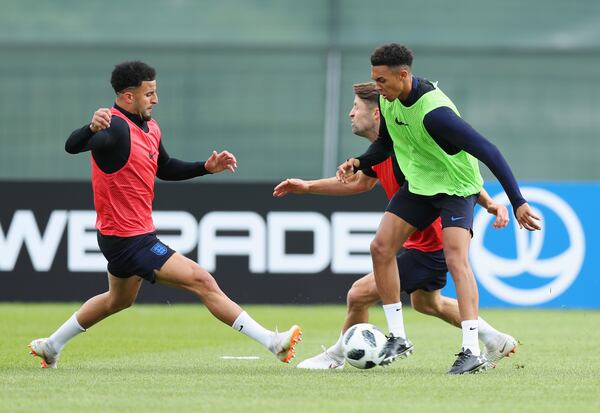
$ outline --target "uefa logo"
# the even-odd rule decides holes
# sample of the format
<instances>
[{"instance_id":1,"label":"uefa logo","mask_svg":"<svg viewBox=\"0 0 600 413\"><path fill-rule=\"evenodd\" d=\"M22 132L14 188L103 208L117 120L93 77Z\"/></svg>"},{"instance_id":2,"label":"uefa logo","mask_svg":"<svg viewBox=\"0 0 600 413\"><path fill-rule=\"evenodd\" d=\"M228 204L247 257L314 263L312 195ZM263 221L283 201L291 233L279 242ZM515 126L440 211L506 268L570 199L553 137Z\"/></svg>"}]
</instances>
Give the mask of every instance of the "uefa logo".
<instances>
[{"instance_id":1,"label":"uefa logo","mask_svg":"<svg viewBox=\"0 0 600 413\"><path fill-rule=\"evenodd\" d=\"M513 214L512 225L502 230L493 230L490 225L494 217L482 209L475 218L473 225L474 235L471 251L471 263L477 279L491 294L506 302L517 305L532 305L541 304L555 299L568 289L580 272L585 257L585 238L581 222L571 207L562 199L555 194L544 189L533 187L524 187L521 191L534 211L542 220L542 230L532 232L519 228ZM490 231L510 231L511 226L514 229L514 245L500 244L502 248L496 248L493 252L488 249L485 242L490 236ZM549 231L548 225L564 226L564 239L556 240L548 237ZM493 198L496 203L510 206L507 196L503 192ZM553 247L550 254L543 247L550 242L561 246L559 252ZM500 249L514 251L510 256L500 255ZM544 216L542 209L555 218L549 221Z\"/></svg>"}]
</instances>

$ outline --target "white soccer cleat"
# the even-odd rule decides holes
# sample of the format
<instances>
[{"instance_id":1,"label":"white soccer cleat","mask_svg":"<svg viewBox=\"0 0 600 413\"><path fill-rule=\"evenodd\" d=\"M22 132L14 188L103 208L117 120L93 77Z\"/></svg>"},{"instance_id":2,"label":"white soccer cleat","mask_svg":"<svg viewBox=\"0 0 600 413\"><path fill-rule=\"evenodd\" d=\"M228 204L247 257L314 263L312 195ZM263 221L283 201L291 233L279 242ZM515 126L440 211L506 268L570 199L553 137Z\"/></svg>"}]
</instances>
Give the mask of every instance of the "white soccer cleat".
<instances>
[{"instance_id":1,"label":"white soccer cleat","mask_svg":"<svg viewBox=\"0 0 600 413\"><path fill-rule=\"evenodd\" d=\"M517 348L518 344L516 340L511 336L507 334L502 333L495 338L492 342L485 344L484 356L488 359L489 363L489 367L495 368L498 361L505 357L510 357L516 353Z\"/></svg>"},{"instance_id":2,"label":"white soccer cleat","mask_svg":"<svg viewBox=\"0 0 600 413\"><path fill-rule=\"evenodd\" d=\"M295 357L295 348L301 339L302 332L299 326L293 325L288 331L280 333L276 331L273 335L271 344L268 349L275 354L279 360L285 363L290 363L292 358Z\"/></svg>"},{"instance_id":3,"label":"white soccer cleat","mask_svg":"<svg viewBox=\"0 0 600 413\"><path fill-rule=\"evenodd\" d=\"M343 369L345 364L345 360L343 356L337 356L327 351L323 346L323 352L313 357L307 359L301 362L297 366L297 368L304 369L326 370L329 369Z\"/></svg>"},{"instance_id":4,"label":"white soccer cleat","mask_svg":"<svg viewBox=\"0 0 600 413\"><path fill-rule=\"evenodd\" d=\"M50 343L48 338L41 338L32 341L28 346L30 350L30 354L34 356L40 357L41 361L41 368L57 368L57 364L59 357L59 353L56 352Z\"/></svg>"}]
</instances>

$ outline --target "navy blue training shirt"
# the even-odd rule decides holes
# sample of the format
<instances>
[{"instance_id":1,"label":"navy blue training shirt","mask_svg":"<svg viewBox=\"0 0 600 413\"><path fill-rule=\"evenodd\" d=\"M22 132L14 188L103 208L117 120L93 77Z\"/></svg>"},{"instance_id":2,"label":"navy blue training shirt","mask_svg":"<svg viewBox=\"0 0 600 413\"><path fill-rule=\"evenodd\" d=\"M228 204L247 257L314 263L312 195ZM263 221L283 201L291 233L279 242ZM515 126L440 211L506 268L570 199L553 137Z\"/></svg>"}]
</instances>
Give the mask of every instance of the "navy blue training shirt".
<instances>
[{"instance_id":1,"label":"navy blue training shirt","mask_svg":"<svg viewBox=\"0 0 600 413\"><path fill-rule=\"evenodd\" d=\"M428 133L447 154L452 155L464 150L485 164L501 183L515 211L521 205L526 202L521 193L516 180L507 162L497 147L479 133L448 107L438 107L427 114L423 119L423 123ZM366 169L384 160L393 153L393 145L384 117L380 117L380 123L379 138L370 146L364 154L358 157L361 170ZM413 77L411 91L408 97L400 102L405 106L410 107L422 96L435 88L433 84L425 79Z\"/></svg>"}]
</instances>

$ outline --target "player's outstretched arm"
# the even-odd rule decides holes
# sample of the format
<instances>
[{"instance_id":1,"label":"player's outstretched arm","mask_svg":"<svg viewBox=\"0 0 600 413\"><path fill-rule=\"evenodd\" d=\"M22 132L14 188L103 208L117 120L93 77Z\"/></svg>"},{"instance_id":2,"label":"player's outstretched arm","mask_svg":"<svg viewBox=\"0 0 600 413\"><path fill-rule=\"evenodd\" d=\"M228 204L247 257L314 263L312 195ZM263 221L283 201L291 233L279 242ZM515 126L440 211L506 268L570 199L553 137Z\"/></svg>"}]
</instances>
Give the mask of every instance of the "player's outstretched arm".
<instances>
[{"instance_id":1,"label":"player's outstretched arm","mask_svg":"<svg viewBox=\"0 0 600 413\"><path fill-rule=\"evenodd\" d=\"M527 202L518 207L515 213L520 228L524 228L531 231L536 230L541 230L540 218L536 215L533 212Z\"/></svg>"},{"instance_id":2,"label":"player's outstretched arm","mask_svg":"<svg viewBox=\"0 0 600 413\"><path fill-rule=\"evenodd\" d=\"M365 192L371 190L376 183L377 179L369 177L361 172L349 177L346 184L340 183L336 177L327 178L316 180L307 181L300 179L293 178L284 180L275 187L273 192L273 196L278 197L282 197L288 194L310 194L340 196L349 195Z\"/></svg>"},{"instance_id":3,"label":"player's outstretched arm","mask_svg":"<svg viewBox=\"0 0 600 413\"><path fill-rule=\"evenodd\" d=\"M508 209L503 205L498 204L494 202L490 196L484 188L482 188L478 199L478 204L487 210L487 212L491 214L497 216L492 226L497 229L506 227L509 222L509 218Z\"/></svg>"},{"instance_id":4,"label":"player's outstretched arm","mask_svg":"<svg viewBox=\"0 0 600 413\"><path fill-rule=\"evenodd\" d=\"M521 193L513 173L505 159L498 148L455 113L448 107L439 107L428 113L422 122L430 135L440 146L450 149L464 150L485 164L499 181L507 195L515 211L522 204L526 202Z\"/></svg>"},{"instance_id":5,"label":"player's outstretched arm","mask_svg":"<svg viewBox=\"0 0 600 413\"><path fill-rule=\"evenodd\" d=\"M204 166L208 172L213 173L219 173L227 169L228 170L233 173L237 167L237 160L233 154L225 150L220 152L213 151L210 157L206 161Z\"/></svg>"},{"instance_id":6,"label":"player's outstretched arm","mask_svg":"<svg viewBox=\"0 0 600 413\"><path fill-rule=\"evenodd\" d=\"M281 197L285 196L289 194L305 194L309 193L308 186L309 188L308 181L296 178L289 178L282 181L277 185L275 187L273 191L273 197Z\"/></svg>"}]
</instances>

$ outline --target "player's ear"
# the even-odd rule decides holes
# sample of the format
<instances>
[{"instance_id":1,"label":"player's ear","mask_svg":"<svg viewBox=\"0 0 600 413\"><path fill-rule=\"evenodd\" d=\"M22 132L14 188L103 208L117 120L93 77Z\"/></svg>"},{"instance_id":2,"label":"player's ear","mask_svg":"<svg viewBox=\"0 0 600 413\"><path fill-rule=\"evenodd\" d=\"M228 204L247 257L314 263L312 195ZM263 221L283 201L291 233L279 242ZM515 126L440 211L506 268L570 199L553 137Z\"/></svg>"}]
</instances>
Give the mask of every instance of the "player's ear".
<instances>
[{"instance_id":1,"label":"player's ear","mask_svg":"<svg viewBox=\"0 0 600 413\"><path fill-rule=\"evenodd\" d=\"M127 92L122 92L123 97L124 96L126 103L130 104L132 103L134 99L133 98L133 93L129 91L125 91Z\"/></svg>"}]
</instances>

